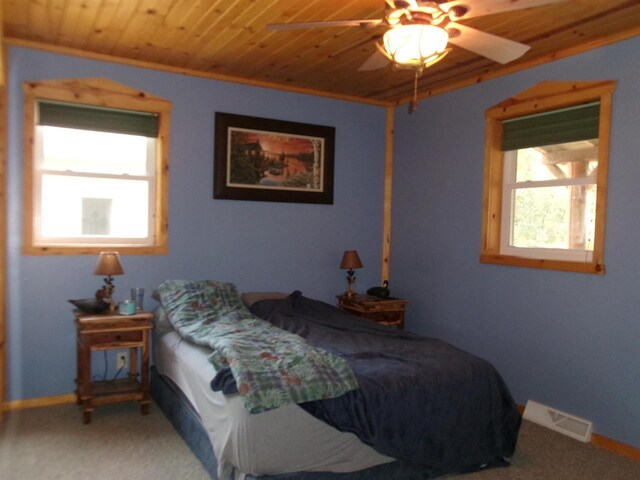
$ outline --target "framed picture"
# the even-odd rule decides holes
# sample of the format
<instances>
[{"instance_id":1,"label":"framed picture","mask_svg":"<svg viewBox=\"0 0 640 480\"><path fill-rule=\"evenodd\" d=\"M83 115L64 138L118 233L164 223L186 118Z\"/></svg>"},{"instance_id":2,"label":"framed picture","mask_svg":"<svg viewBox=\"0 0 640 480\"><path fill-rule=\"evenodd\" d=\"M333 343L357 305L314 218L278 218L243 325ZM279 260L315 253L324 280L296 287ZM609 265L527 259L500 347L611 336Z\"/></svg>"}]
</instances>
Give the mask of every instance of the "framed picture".
<instances>
[{"instance_id":1,"label":"framed picture","mask_svg":"<svg viewBox=\"0 0 640 480\"><path fill-rule=\"evenodd\" d=\"M216 112L215 121L214 192L214 199L225 199L328 204L333 204L333 192L335 128L331 127Z\"/></svg>"}]
</instances>

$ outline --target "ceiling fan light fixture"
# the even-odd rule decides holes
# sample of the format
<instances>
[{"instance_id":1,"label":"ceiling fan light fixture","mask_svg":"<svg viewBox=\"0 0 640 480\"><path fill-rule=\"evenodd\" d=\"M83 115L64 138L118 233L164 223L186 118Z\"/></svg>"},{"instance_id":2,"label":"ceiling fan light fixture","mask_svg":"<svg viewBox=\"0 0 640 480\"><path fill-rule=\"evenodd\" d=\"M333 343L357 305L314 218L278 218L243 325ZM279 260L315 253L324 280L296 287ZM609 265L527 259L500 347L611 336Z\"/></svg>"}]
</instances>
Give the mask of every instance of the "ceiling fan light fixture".
<instances>
[{"instance_id":1,"label":"ceiling fan light fixture","mask_svg":"<svg viewBox=\"0 0 640 480\"><path fill-rule=\"evenodd\" d=\"M448 39L448 33L442 28L427 24L411 24L409 25L400 25L390 29L383 36L384 51L393 62L401 66L412 68L418 68L431 65L445 56Z\"/></svg>"}]
</instances>

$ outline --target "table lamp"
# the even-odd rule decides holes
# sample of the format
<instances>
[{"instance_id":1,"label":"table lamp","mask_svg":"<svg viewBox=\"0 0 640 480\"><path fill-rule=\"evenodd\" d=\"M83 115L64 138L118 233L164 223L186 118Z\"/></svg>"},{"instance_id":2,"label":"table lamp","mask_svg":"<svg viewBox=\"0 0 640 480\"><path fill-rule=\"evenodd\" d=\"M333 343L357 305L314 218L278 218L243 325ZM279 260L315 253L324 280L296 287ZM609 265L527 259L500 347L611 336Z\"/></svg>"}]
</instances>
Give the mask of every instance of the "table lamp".
<instances>
[{"instance_id":1,"label":"table lamp","mask_svg":"<svg viewBox=\"0 0 640 480\"><path fill-rule=\"evenodd\" d=\"M350 298L356 295L356 293L353 287L355 283L356 278L354 274L354 269L361 268L363 267L362 263L358 255L357 251L353 250L345 251L340 265L340 269L348 269L347 276L348 285L348 289L345 295Z\"/></svg>"},{"instance_id":2,"label":"table lamp","mask_svg":"<svg viewBox=\"0 0 640 480\"><path fill-rule=\"evenodd\" d=\"M96 293L96 297L101 298L104 302L109 304L110 310L115 310L116 304L113 299L113 294L114 288L112 275L120 275L124 273L124 271L120 262L118 252L101 252L99 256L98 263L94 272L95 275L105 275L104 279L105 285Z\"/></svg>"}]
</instances>

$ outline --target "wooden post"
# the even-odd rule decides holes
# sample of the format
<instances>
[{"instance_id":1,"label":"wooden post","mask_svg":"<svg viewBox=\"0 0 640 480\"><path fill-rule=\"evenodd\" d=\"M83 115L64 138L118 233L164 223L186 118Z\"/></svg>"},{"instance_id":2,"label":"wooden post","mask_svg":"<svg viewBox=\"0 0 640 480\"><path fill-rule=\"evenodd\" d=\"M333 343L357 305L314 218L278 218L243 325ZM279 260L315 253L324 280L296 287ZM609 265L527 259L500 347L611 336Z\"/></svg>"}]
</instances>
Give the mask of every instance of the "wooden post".
<instances>
[{"instance_id":1,"label":"wooden post","mask_svg":"<svg viewBox=\"0 0 640 480\"><path fill-rule=\"evenodd\" d=\"M587 224L585 226L586 198L588 186L584 185L575 185L571 188L570 211L570 225L569 248L574 249L586 249L587 240L586 235ZM588 162L582 161L580 162L572 162L570 165L571 173L571 178L577 178L586 176L588 166Z\"/></svg>"},{"instance_id":2,"label":"wooden post","mask_svg":"<svg viewBox=\"0 0 640 480\"><path fill-rule=\"evenodd\" d=\"M385 170L384 191L383 228L382 259L381 282L389 280L390 258L391 211L392 187L393 146L394 124L394 107L387 107L386 124Z\"/></svg>"},{"instance_id":3,"label":"wooden post","mask_svg":"<svg viewBox=\"0 0 640 480\"><path fill-rule=\"evenodd\" d=\"M7 95L6 74L7 68L5 64L6 58L4 35L2 29L3 19L2 4L0 4L0 423L3 419L3 413L5 409L7 368L6 363L6 229L6 141L7 129L6 125L7 117Z\"/></svg>"}]
</instances>

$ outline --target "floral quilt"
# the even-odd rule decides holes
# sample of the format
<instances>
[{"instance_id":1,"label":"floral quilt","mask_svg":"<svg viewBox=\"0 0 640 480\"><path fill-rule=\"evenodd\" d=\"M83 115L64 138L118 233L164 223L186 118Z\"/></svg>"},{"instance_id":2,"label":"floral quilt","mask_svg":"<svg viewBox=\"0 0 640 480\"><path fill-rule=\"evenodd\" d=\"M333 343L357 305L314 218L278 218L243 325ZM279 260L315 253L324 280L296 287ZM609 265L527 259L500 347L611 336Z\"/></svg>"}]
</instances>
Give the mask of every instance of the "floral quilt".
<instances>
[{"instance_id":1,"label":"floral quilt","mask_svg":"<svg viewBox=\"0 0 640 480\"><path fill-rule=\"evenodd\" d=\"M283 330L253 315L243 304L235 286L231 283L208 280L202 281L167 280L158 287L157 293L173 327L182 337L194 343L211 347L213 352L208 359L218 372L230 370L246 408L251 413L260 413L290 403L298 403L338 397L347 392L358 388L358 383L348 364L341 358L308 344L302 337Z\"/></svg>"}]
</instances>

